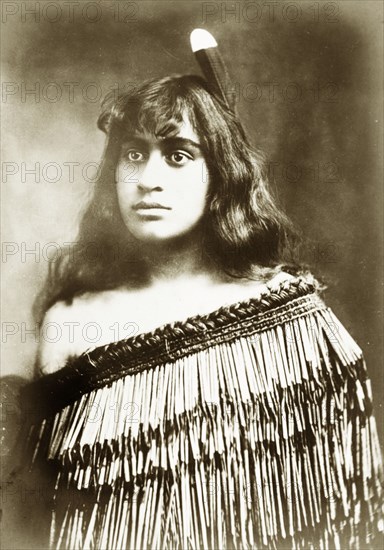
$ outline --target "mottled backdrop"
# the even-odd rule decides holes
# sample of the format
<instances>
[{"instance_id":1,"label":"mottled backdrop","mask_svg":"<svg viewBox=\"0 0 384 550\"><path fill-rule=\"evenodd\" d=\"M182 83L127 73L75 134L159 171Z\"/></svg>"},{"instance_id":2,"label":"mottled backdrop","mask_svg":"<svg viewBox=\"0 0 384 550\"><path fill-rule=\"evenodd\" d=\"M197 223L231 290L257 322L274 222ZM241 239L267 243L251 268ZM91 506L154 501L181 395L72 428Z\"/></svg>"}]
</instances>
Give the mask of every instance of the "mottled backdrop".
<instances>
[{"instance_id":1,"label":"mottled backdrop","mask_svg":"<svg viewBox=\"0 0 384 550\"><path fill-rule=\"evenodd\" d=\"M79 214L87 197L103 147L103 135L95 127L101 97L115 86L128 90L147 77L199 71L189 48L189 32L196 27L207 28L217 38L239 92L239 112L256 146L266 152L271 180L283 206L310 240L302 247L301 258L312 266L313 273L324 276L329 286L325 299L364 349L373 383L377 415L382 418L383 388L382 363L382 170L382 1L311 2L247 2L153 1L121 2L51 1L2 2L3 81L2 90L3 135L2 192L3 256L3 350L2 373L30 377L37 345L30 307L46 273L48 257L59 254L63 243L74 241Z\"/></svg>"}]
</instances>

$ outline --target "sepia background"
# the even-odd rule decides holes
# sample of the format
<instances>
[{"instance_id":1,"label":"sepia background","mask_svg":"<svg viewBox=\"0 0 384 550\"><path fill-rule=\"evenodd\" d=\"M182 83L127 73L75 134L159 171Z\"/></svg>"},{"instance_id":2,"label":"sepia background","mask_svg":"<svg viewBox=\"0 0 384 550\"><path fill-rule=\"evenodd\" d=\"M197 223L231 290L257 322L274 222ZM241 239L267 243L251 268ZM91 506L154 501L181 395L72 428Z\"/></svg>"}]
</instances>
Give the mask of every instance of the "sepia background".
<instances>
[{"instance_id":1,"label":"sepia background","mask_svg":"<svg viewBox=\"0 0 384 550\"><path fill-rule=\"evenodd\" d=\"M382 184L382 31L383 7L380 1L361 1L311 2L202 2L198 1L76 2L2 2L2 133L3 137L2 174L2 326L3 332L2 375L32 376L37 340L30 308L46 274L49 258L59 254L64 243L74 242L80 213L92 189L95 172L103 149L103 134L95 127L102 97L115 86L127 92L145 78L199 72L189 46L189 34L194 27L203 27L215 35L237 88L239 112L255 146L265 152L273 188L285 210L307 238L300 250L300 260L309 264L316 277L323 277L328 286L325 299L364 350L373 384L376 413L382 419L383 391L382 358L382 227L383 207ZM134 312L129 312L127 321L135 322Z\"/></svg>"}]
</instances>

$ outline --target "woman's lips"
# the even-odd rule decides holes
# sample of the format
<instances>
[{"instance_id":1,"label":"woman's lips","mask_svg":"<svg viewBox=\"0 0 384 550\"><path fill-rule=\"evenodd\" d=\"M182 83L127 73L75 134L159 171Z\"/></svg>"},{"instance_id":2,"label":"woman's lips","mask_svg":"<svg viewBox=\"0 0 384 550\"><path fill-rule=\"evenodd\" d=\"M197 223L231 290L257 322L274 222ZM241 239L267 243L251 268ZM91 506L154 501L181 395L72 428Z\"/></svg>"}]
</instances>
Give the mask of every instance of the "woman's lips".
<instances>
[{"instance_id":1,"label":"woman's lips","mask_svg":"<svg viewBox=\"0 0 384 550\"><path fill-rule=\"evenodd\" d=\"M171 210L171 208L161 204L157 203L153 203L141 201L142 202L140 202L133 206L133 209L137 211L144 210Z\"/></svg>"},{"instance_id":2,"label":"woman's lips","mask_svg":"<svg viewBox=\"0 0 384 550\"><path fill-rule=\"evenodd\" d=\"M159 220L163 219L166 211L172 209L166 206L159 203L151 203L142 201L133 206L133 208L138 216L143 220L149 221L153 220Z\"/></svg>"}]
</instances>

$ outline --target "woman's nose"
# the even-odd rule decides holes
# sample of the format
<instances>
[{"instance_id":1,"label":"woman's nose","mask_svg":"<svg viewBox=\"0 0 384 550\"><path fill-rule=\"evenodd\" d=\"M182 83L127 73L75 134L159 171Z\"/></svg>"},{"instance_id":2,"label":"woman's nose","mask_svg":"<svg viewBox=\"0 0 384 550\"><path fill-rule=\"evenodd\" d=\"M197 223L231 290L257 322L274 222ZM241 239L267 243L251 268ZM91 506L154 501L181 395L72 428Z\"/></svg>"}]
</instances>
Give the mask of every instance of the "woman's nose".
<instances>
[{"instance_id":1,"label":"woman's nose","mask_svg":"<svg viewBox=\"0 0 384 550\"><path fill-rule=\"evenodd\" d=\"M138 183L138 187L143 190L149 191L154 190L163 190L163 185L162 180L164 175L163 172L163 161L161 153L157 151L150 153L150 154L146 163L142 165L141 169L139 171Z\"/></svg>"}]
</instances>

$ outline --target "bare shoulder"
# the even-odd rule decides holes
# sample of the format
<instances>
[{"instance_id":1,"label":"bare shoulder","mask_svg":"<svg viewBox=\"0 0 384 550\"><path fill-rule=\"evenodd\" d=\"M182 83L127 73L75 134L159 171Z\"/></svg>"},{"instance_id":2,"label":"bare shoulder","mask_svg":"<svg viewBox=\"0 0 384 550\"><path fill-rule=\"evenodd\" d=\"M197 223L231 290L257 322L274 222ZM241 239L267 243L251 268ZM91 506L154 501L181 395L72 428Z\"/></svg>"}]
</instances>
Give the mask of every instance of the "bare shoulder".
<instances>
[{"instance_id":1,"label":"bare shoulder","mask_svg":"<svg viewBox=\"0 0 384 550\"><path fill-rule=\"evenodd\" d=\"M39 371L43 374L48 374L56 371L64 366L69 358L80 354L92 346L92 341L84 342L84 332L87 327L92 324L97 327L101 325L97 322L102 315L104 298L104 293L95 293L93 294L86 294L73 299L71 303L58 302L51 307L46 313L41 327L40 336L40 343L38 353L38 365Z\"/></svg>"},{"instance_id":2,"label":"bare shoulder","mask_svg":"<svg viewBox=\"0 0 384 550\"><path fill-rule=\"evenodd\" d=\"M259 279L252 280L248 279L245 283L245 285L255 289L261 291L265 290L272 286L273 287L278 286L282 283L291 281L296 278L287 272L283 271L279 271L272 275L269 279L265 280L257 280Z\"/></svg>"},{"instance_id":3,"label":"bare shoulder","mask_svg":"<svg viewBox=\"0 0 384 550\"><path fill-rule=\"evenodd\" d=\"M281 284L279 283L287 282L296 278L292 275L284 271L280 271L270 280L270 284L277 285Z\"/></svg>"},{"instance_id":4,"label":"bare shoulder","mask_svg":"<svg viewBox=\"0 0 384 550\"><path fill-rule=\"evenodd\" d=\"M63 302L56 302L46 313L40 329L40 339L38 353L38 368L41 374L48 374L58 370L65 365L66 361L71 355L71 340L65 329L67 325L71 320L73 309L71 305L67 305Z\"/></svg>"},{"instance_id":5,"label":"bare shoulder","mask_svg":"<svg viewBox=\"0 0 384 550\"><path fill-rule=\"evenodd\" d=\"M277 287L281 284L294 279L295 277L284 271L280 271L267 280L253 279L241 279L235 280L233 279L226 284L223 288L223 300L225 299L226 303L234 303L239 301L257 298Z\"/></svg>"},{"instance_id":6,"label":"bare shoulder","mask_svg":"<svg viewBox=\"0 0 384 550\"><path fill-rule=\"evenodd\" d=\"M126 312L132 310L132 298L130 292L104 291L91 293L86 293L73 299L71 303L57 302L47 311L41 327L38 355L38 369L41 374L48 374L56 371L65 366L66 362L70 359L97 347L107 344L124 336L128 336L135 332L135 325L131 324L126 329L124 334L120 334L120 327L126 327Z\"/></svg>"}]
</instances>

